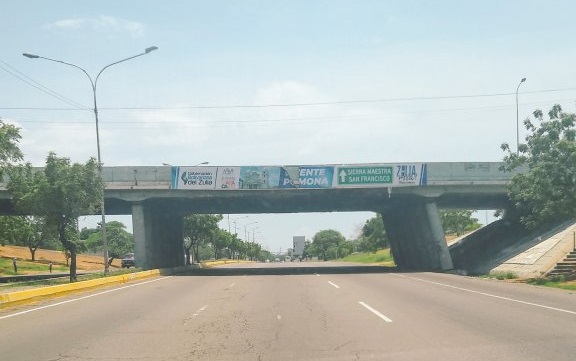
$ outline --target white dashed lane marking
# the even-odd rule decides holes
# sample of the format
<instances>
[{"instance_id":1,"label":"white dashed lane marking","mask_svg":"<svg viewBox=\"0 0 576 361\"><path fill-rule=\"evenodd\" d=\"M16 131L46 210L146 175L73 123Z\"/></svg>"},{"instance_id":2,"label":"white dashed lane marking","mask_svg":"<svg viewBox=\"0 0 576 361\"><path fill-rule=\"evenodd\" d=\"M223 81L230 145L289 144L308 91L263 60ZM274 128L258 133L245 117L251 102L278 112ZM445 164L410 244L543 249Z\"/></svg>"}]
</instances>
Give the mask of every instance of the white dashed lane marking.
<instances>
[{"instance_id":1,"label":"white dashed lane marking","mask_svg":"<svg viewBox=\"0 0 576 361\"><path fill-rule=\"evenodd\" d=\"M330 281L328 281L329 284L338 289L341 289L339 288L341 287L336 284Z\"/></svg>"},{"instance_id":2,"label":"white dashed lane marking","mask_svg":"<svg viewBox=\"0 0 576 361\"><path fill-rule=\"evenodd\" d=\"M390 323L393 322L392 320L381 313L367 304L361 301L358 302L358 303L377 316L386 322Z\"/></svg>"}]
</instances>

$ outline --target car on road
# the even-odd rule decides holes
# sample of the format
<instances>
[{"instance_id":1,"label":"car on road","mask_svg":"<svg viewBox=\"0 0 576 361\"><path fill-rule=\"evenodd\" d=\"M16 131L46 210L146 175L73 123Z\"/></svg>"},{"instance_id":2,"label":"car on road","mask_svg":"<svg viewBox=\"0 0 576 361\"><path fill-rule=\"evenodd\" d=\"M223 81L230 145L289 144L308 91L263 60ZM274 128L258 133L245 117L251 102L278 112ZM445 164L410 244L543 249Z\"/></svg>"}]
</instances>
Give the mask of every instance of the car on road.
<instances>
[{"instance_id":1,"label":"car on road","mask_svg":"<svg viewBox=\"0 0 576 361\"><path fill-rule=\"evenodd\" d=\"M127 253L121 260L121 266L122 268L126 268L135 267L135 262L134 253Z\"/></svg>"}]
</instances>

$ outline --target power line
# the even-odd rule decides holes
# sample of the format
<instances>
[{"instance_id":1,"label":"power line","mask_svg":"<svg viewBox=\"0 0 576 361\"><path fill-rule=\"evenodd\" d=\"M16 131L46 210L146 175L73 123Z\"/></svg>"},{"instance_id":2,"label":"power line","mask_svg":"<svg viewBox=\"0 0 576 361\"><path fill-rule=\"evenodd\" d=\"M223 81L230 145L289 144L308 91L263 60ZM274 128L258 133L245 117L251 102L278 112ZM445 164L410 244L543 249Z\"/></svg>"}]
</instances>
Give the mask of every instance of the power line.
<instances>
[{"instance_id":1,"label":"power line","mask_svg":"<svg viewBox=\"0 0 576 361\"><path fill-rule=\"evenodd\" d=\"M191 126L191 125L236 124L240 125L254 123L271 123L320 121L343 121L363 119L368 117L372 119L393 116L398 116L410 114L432 114L457 112L496 111L509 109L511 106L503 105L497 106L471 107L450 108L398 111L370 112L339 115L306 116L302 117L267 118L263 119L244 119L224 120L220 119L200 120L191 119L179 120L143 120L139 121L131 120L117 120L113 118L107 117L107 120L102 120L101 123L110 125L123 124L145 125L162 124L169 124ZM60 124L92 124L92 120L80 121L48 121L43 118L42 120L19 120L19 123ZM548 104L551 102L527 102L523 105L537 105ZM562 102L573 101L572 99L554 100L553 102Z\"/></svg>"},{"instance_id":2,"label":"power line","mask_svg":"<svg viewBox=\"0 0 576 361\"><path fill-rule=\"evenodd\" d=\"M101 107L100 110L171 110L194 109L246 109L292 107L323 106L326 105L343 105L358 104L381 103L414 101L431 100L465 99L498 97L511 96L516 94L514 91L509 93L495 93L462 95L432 96L415 97L372 99L362 100L349 100L326 102L291 103L281 104L235 105L175 106L137 107ZM76 109L48 108L22 107L0 107L0 110L90 110L90 108ZM518 94L535 94L557 92L576 90L576 88L560 88L556 89L552 89L522 92Z\"/></svg>"},{"instance_id":3,"label":"power line","mask_svg":"<svg viewBox=\"0 0 576 361\"><path fill-rule=\"evenodd\" d=\"M91 109L66 97L54 91L38 82L32 78L28 76L4 61L0 59L0 62L6 66L11 69L0 66L0 70L1 69L20 80L33 87L49 95L69 104L78 108L85 109Z\"/></svg>"},{"instance_id":4,"label":"power line","mask_svg":"<svg viewBox=\"0 0 576 361\"><path fill-rule=\"evenodd\" d=\"M498 93L484 94L462 95L434 96L396 98L392 98L361 100L350 100L326 102L295 103L279 104L244 105L228 105L218 106L214 105L200 106L163 107L123 107L103 108L110 110L165 110L188 109L223 109L248 108L290 107L309 106L334 105L356 104L369 103L394 102L429 100L463 99L468 98L498 97L515 95L517 93L513 92L511 93ZM559 89L552 89L518 93L521 94L533 94L576 90L576 88L561 88Z\"/></svg>"}]
</instances>

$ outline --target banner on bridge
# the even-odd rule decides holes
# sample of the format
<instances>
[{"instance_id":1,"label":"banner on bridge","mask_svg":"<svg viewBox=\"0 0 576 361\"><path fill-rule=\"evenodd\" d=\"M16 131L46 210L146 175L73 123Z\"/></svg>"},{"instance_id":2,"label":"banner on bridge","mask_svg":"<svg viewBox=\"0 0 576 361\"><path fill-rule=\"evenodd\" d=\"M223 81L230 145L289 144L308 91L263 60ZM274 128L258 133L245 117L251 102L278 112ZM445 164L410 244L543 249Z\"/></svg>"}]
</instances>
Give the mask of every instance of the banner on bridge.
<instances>
[{"instance_id":1,"label":"banner on bridge","mask_svg":"<svg viewBox=\"0 0 576 361\"><path fill-rule=\"evenodd\" d=\"M316 165L294 166L252 166L230 167L192 167L178 166L172 167L172 189L223 190L248 189L313 189L346 188L388 187L411 186L421 186L427 184L427 168L426 164L405 163L407 164L367 164L345 165Z\"/></svg>"}]
</instances>

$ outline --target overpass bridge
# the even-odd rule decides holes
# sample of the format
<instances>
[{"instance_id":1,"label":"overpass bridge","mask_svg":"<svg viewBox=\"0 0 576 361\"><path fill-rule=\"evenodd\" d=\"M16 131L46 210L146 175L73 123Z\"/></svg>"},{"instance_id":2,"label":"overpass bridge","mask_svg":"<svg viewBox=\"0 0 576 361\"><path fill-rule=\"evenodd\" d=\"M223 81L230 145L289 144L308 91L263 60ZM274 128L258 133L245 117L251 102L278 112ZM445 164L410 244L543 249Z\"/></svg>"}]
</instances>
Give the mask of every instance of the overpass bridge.
<instances>
[{"instance_id":1,"label":"overpass bridge","mask_svg":"<svg viewBox=\"0 0 576 361\"><path fill-rule=\"evenodd\" d=\"M354 211L371 211L382 214L386 231L389 237L396 263L401 267L432 270L446 270L454 268L444 237L438 209L509 209L506 185L514 174L498 170L502 163L490 162L454 162L450 163L406 163L298 166L208 167L132 166L104 167L103 176L106 183L105 197L106 215L132 215L137 266L147 269L180 266L184 261L182 222L184 216L197 213L212 214L327 212ZM9 194L0 188L0 214L12 214Z\"/></svg>"}]
</instances>

